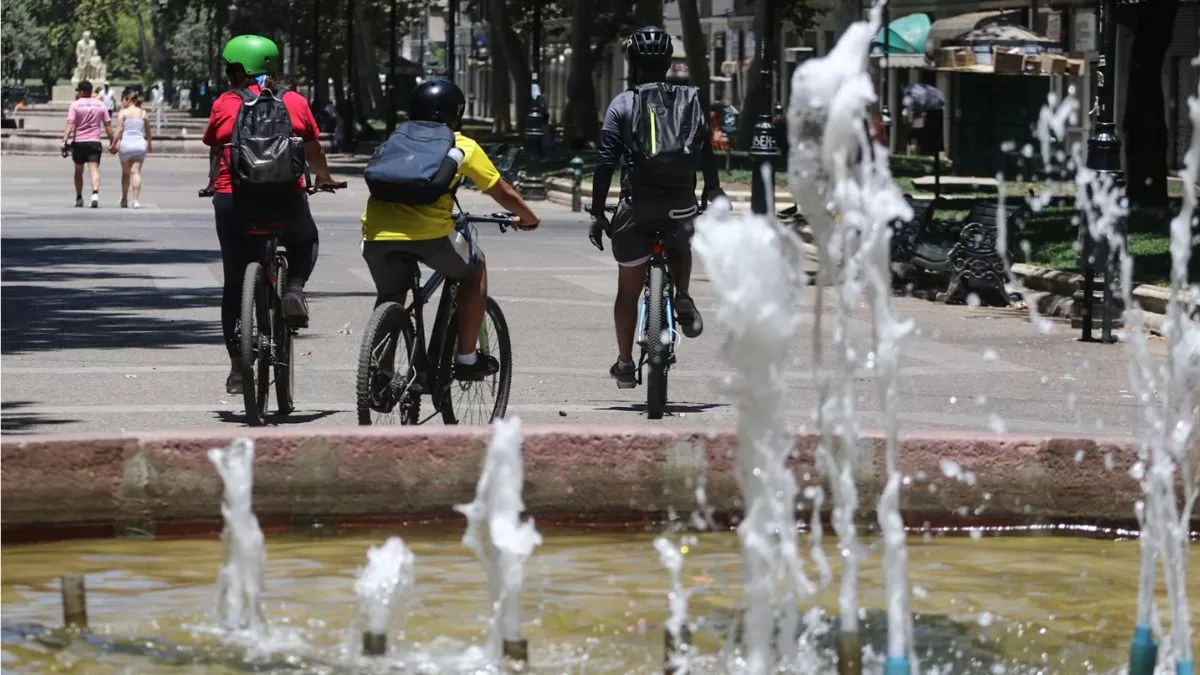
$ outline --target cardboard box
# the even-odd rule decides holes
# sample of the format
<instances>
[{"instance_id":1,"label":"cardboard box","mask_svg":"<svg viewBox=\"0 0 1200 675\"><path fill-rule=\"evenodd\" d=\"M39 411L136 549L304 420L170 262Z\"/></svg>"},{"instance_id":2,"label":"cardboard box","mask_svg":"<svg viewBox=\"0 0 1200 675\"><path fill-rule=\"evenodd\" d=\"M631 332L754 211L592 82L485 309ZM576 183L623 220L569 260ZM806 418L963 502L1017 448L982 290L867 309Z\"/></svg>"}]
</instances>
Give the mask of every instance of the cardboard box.
<instances>
[{"instance_id":1,"label":"cardboard box","mask_svg":"<svg viewBox=\"0 0 1200 675\"><path fill-rule=\"evenodd\" d=\"M949 47L938 48L935 54L935 64L937 68L954 68L955 54L961 48Z\"/></svg>"},{"instance_id":2,"label":"cardboard box","mask_svg":"<svg viewBox=\"0 0 1200 675\"><path fill-rule=\"evenodd\" d=\"M1040 55L1025 55L1022 65L1022 74L1029 75L1041 75L1043 59Z\"/></svg>"},{"instance_id":3,"label":"cardboard box","mask_svg":"<svg viewBox=\"0 0 1200 675\"><path fill-rule=\"evenodd\" d=\"M1087 71L1086 66L1086 62L1084 59L1066 58L1065 73L1068 76L1077 77L1085 75Z\"/></svg>"},{"instance_id":4,"label":"cardboard box","mask_svg":"<svg viewBox=\"0 0 1200 675\"><path fill-rule=\"evenodd\" d=\"M954 67L959 68L963 68L972 66L976 64L976 58L974 53L971 49L963 48L958 50L954 54Z\"/></svg>"},{"instance_id":5,"label":"cardboard box","mask_svg":"<svg viewBox=\"0 0 1200 675\"><path fill-rule=\"evenodd\" d=\"M993 72L1000 74L1022 74L1024 70L1025 55L1019 50L1010 51L1000 48L995 48L993 58Z\"/></svg>"},{"instance_id":6,"label":"cardboard box","mask_svg":"<svg viewBox=\"0 0 1200 675\"><path fill-rule=\"evenodd\" d=\"M1062 75L1066 74L1067 68L1067 57L1056 54L1041 54L1041 73L1049 75Z\"/></svg>"}]
</instances>

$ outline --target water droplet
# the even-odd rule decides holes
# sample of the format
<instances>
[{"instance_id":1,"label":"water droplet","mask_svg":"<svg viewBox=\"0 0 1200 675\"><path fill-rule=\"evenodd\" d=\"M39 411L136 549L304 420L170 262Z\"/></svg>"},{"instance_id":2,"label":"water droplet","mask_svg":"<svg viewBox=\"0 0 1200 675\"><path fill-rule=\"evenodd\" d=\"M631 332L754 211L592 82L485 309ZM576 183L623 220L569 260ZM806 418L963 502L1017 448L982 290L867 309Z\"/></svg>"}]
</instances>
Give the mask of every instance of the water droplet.
<instances>
[{"instance_id":1,"label":"water droplet","mask_svg":"<svg viewBox=\"0 0 1200 675\"><path fill-rule=\"evenodd\" d=\"M998 435L1004 435L1007 429L1005 421L998 414L992 413L989 417L989 428Z\"/></svg>"},{"instance_id":2,"label":"water droplet","mask_svg":"<svg viewBox=\"0 0 1200 675\"><path fill-rule=\"evenodd\" d=\"M957 402L957 397L952 395L949 399L949 403L954 404L958 403Z\"/></svg>"},{"instance_id":3,"label":"water droplet","mask_svg":"<svg viewBox=\"0 0 1200 675\"><path fill-rule=\"evenodd\" d=\"M998 357L996 351L991 348L986 348L983 353L983 359L989 362L996 361Z\"/></svg>"},{"instance_id":4,"label":"water droplet","mask_svg":"<svg viewBox=\"0 0 1200 675\"><path fill-rule=\"evenodd\" d=\"M983 611L977 618L977 622L980 626L984 627L988 627L993 623L994 619L994 615L989 612Z\"/></svg>"},{"instance_id":5,"label":"water droplet","mask_svg":"<svg viewBox=\"0 0 1200 675\"><path fill-rule=\"evenodd\" d=\"M1145 476L1145 465L1141 460L1132 465L1129 471L1131 477L1140 482Z\"/></svg>"},{"instance_id":6,"label":"water droplet","mask_svg":"<svg viewBox=\"0 0 1200 675\"><path fill-rule=\"evenodd\" d=\"M1076 464L1081 463L1085 456L1085 450L1079 450L1075 453L1074 460Z\"/></svg>"},{"instance_id":7,"label":"water droplet","mask_svg":"<svg viewBox=\"0 0 1200 675\"><path fill-rule=\"evenodd\" d=\"M981 539L983 534L981 528L971 528L969 531L969 535L971 539L977 541Z\"/></svg>"},{"instance_id":8,"label":"water droplet","mask_svg":"<svg viewBox=\"0 0 1200 675\"><path fill-rule=\"evenodd\" d=\"M976 293L972 292L967 295L966 303L969 307L974 308L979 308L982 304L980 297Z\"/></svg>"}]
</instances>

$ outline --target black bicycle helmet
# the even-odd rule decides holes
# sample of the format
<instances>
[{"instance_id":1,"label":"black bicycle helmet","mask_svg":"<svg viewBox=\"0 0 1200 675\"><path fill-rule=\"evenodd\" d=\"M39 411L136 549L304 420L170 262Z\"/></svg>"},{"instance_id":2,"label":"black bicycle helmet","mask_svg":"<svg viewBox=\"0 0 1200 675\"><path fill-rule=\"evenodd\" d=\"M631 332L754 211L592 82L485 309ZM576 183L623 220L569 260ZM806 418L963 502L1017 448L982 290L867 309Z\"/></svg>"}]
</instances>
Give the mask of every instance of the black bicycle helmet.
<instances>
[{"instance_id":1,"label":"black bicycle helmet","mask_svg":"<svg viewBox=\"0 0 1200 675\"><path fill-rule=\"evenodd\" d=\"M627 55L631 62L652 63L663 63L668 64L673 55L672 39L668 33L660 27L651 25L636 29L629 37L626 50Z\"/></svg>"},{"instance_id":2,"label":"black bicycle helmet","mask_svg":"<svg viewBox=\"0 0 1200 675\"><path fill-rule=\"evenodd\" d=\"M446 124L455 130L459 129L465 112L466 100L460 88L450 80L442 78L435 78L423 82L413 90L408 111L410 120L438 122Z\"/></svg>"}]
</instances>

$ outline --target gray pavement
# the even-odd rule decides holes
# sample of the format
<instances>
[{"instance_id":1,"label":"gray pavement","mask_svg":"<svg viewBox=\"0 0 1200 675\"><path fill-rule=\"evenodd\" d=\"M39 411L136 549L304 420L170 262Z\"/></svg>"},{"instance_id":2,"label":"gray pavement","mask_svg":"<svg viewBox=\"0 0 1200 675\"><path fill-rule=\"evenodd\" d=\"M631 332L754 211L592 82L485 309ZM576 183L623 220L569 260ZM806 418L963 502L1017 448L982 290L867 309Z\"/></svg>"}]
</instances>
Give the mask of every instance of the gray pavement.
<instances>
[{"instance_id":1,"label":"gray pavement","mask_svg":"<svg viewBox=\"0 0 1200 675\"><path fill-rule=\"evenodd\" d=\"M107 432L242 425L241 402L223 393L227 365L220 339L219 314L221 271L209 203L194 196L207 177L205 160L149 158L141 211L120 210L118 164L105 157L101 209L73 209L69 161L54 157L4 156L0 173L0 217L2 232L2 392L4 433ZM719 355L723 336L715 323L712 289L700 268L693 292L708 317L708 330L700 339L683 341L672 377L670 414L659 423L645 420L643 389L619 391L606 375L615 355L611 313L616 264L587 244L583 217L558 205L538 206L545 225L534 233L481 231L490 266L490 289L506 313L513 337L515 374L509 411L532 423L581 423L734 425L735 412L721 384L729 371ZM1021 311L942 306L915 299L896 298L899 313L914 318L920 331L905 342L898 391L903 428L1118 435L1129 434L1136 410L1127 382L1123 347L1079 344L1065 323L1048 335L1038 335ZM311 199L321 233L321 257L310 285L313 323L297 340L297 411L282 424L354 425L354 367L361 334L373 304L373 287L359 252L359 215L367 194L359 176L349 175L350 190ZM794 425L810 423L815 400L809 343L812 293L797 308L804 318L787 377ZM879 427L880 408L870 372L859 377L861 426ZM472 192L462 196L468 210L494 209L487 197ZM856 328L865 341L870 325L861 319ZM1151 344L1161 358L1161 341Z\"/></svg>"}]
</instances>

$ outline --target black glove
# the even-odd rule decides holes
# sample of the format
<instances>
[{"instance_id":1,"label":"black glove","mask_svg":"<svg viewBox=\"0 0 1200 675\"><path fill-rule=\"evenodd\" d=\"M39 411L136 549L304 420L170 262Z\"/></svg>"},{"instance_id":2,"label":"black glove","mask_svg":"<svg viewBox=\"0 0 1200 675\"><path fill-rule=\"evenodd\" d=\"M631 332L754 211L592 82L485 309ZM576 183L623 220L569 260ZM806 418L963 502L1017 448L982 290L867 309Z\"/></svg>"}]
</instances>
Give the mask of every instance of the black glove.
<instances>
[{"instance_id":1,"label":"black glove","mask_svg":"<svg viewBox=\"0 0 1200 675\"><path fill-rule=\"evenodd\" d=\"M602 251L604 250L603 239L602 234L611 237L611 226L607 216L602 213L600 215L592 214L592 223L589 229L589 240L595 247Z\"/></svg>"},{"instance_id":2,"label":"black glove","mask_svg":"<svg viewBox=\"0 0 1200 675\"><path fill-rule=\"evenodd\" d=\"M701 200L700 209L703 212L711 202L720 197L728 199L726 194L723 189L718 186L714 187L703 189Z\"/></svg>"}]
</instances>

